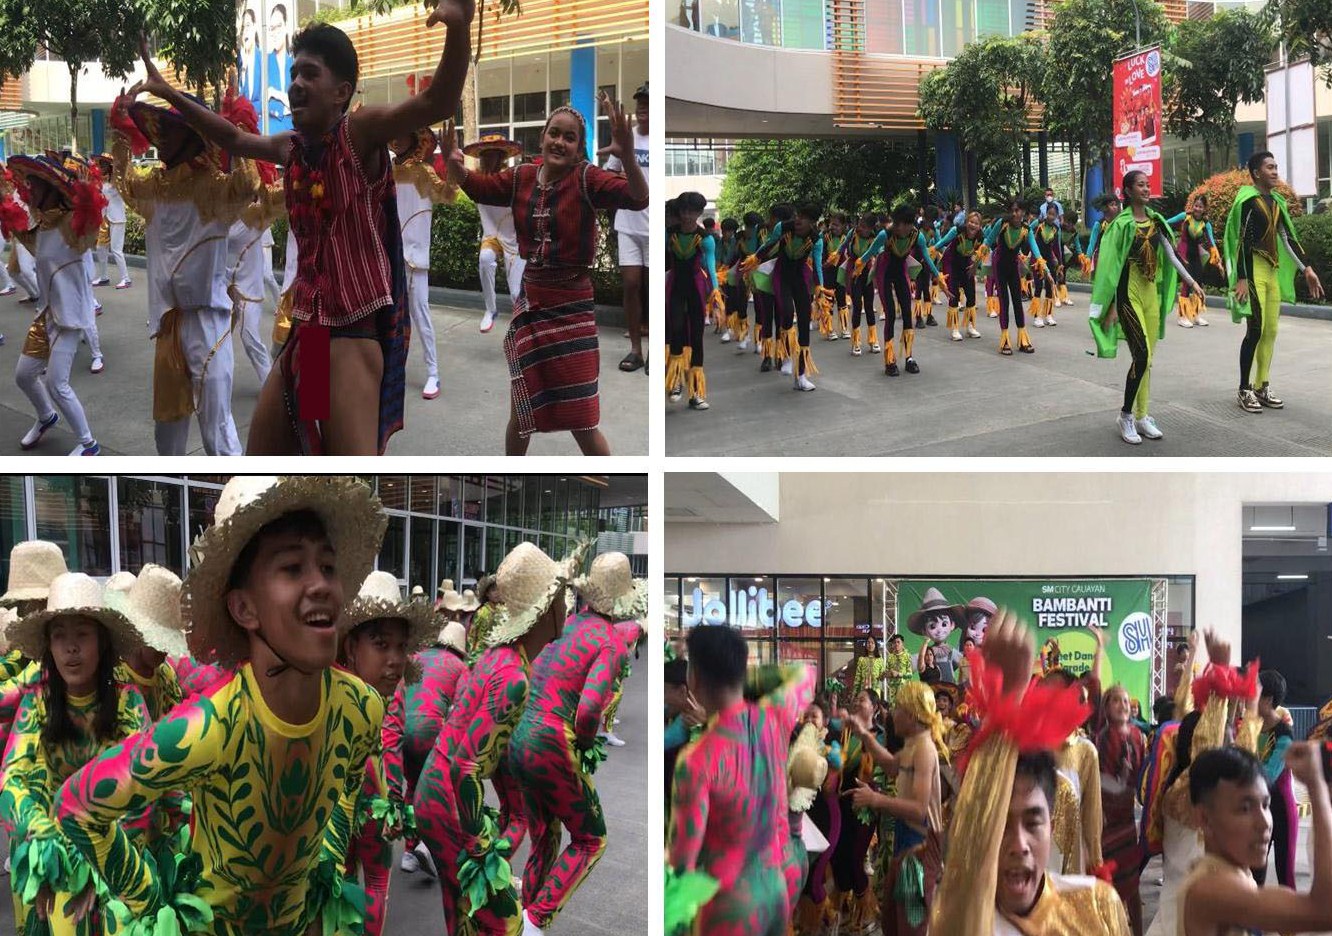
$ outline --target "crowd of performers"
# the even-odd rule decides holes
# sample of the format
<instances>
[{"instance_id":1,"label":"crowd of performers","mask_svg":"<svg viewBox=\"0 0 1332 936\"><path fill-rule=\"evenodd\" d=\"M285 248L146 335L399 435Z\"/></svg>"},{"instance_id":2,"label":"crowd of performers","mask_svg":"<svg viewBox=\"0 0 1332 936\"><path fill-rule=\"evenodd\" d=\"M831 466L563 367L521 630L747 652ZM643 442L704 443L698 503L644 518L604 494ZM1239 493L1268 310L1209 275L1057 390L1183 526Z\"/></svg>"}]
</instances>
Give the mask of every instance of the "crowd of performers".
<instances>
[{"instance_id":1,"label":"crowd of performers","mask_svg":"<svg viewBox=\"0 0 1332 936\"><path fill-rule=\"evenodd\" d=\"M15 545L3 604L8 645L0 688L0 719L6 739L0 793L17 932L29 934L382 934L385 930L395 840L407 839L402 870L426 869L440 880L444 933L537 934L546 931L605 851L607 826L593 782L645 612L645 591L622 553L599 554L579 576L585 544L560 562L522 542L475 589L458 595L447 580L435 606L418 589L406 600L393 573L371 571L388 519L367 485L349 477L246 477L233 478L221 491L212 524L196 539L186 579L152 563L102 582L67 568L59 546L38 540ZM509 862L527 835L532 846L520 876ZM500 808L487 806L487 779Z\"/></svg>"},{"instance_id":2,"label":"crowd of performers","mask_svg":"<svg viewBox=\"0 0 1332 936\"><path fill-rule=\"evenodd\" d=\"M503 341L512 389L505 453L523 455L534 432L571 432L585 453L609 452L600 430L598 345L590 273L598 240L597 210L623 209L624 224L647 205L647 181L634 152L647 127L647 89L638 89L635 119L603 97L611 128L611 172L587 163L585 118L571 107L558 107L547 117L539 154L524 162L519 144L491 134L458 149L451 119L438 136L432 128L455 115L468 66L472 4L442 0L427 22L447 24L446 42L433 82L419 94L392 106L351 106L359 78L358 55L345 33L329 24L312 24L294 37L291 88L294 130L263 137L249 101L229 91L219 113L167 84L142 46L147 78L119 97L111 111L112 152L89 160L67 153L12 157L5 172L0 228L13 245L0 296L15 292L9 270L37 309L15 376L35 410L35 422L20 444L30 450L62 419L80 442L71 454L98 454L89 413L70 384L80 341L90 345L92 374L104 371L92 286L108 283L107 254L116 260L118 289L132 287L123 252L127 207L145 219L148 336L154 348L149 386L157 454L185 454L193 416L206 454L382 454L392 434L402 427L409 345L419 344L426 369L422 398L440 397L440 367L428 296L432 207L464 191L478 205L483 236L478 264L486 308L480 331L494 327L496 269L502 256L515 312ZM262 386L244 447L232 413L235 332ZM272 223L287 217L286 266L280 286L272 266ZM276 311L271 336L260 326L266 298ZM154 146L161 164L148 169L133 160ZM168 102L168 108L135 99L146 91Z\"/></svg>"},{"instance_id":3,"label":"crowd of performers","mask_svg":"<svg viewBox=\"0 0 1332 936\"><path fill-rule=\"evenodd\" d=\"M1230 645L1212 635L1191 638L1175 696L1158 699L1158 725L1143 723L1122 685L1100 685L1100 651L1090 672L1076 678L1035 647L1032 634L1010 611L995 609L981 638L965 655L964 686L940 680L898 646L886 661L873 650L855 660L853 690L819 693L814 669L801 663L750 668L750 651L741 632L724 626L695 627L666 663L668 813L665 908L668 935L853 933L1034 936L1230 936L1253 932L1320 932L1332 928L1331 702L1307 741L1295 741L1279 672L1232 666ZM1296 782L1306 791L1312 812L1312 888L1296 893L1294 875L1297 828ZM1146 929L1139 889L1139 874L1153 855L1164 855L1164 885L1157 914ZM1267 864L1274 852L1277 881L1267 881Z\"/></svg>"},{"instance_id":4,"label":"crowd of performers","mask_svg":"<svg viewBox=\"0 0 1332 936\"><path fill-rule=\"evenodd\" d=\"M1127 342L1132 359L1117 425L1123 440L1131 444L1164 436L1148 410L1152 357L1172 306L1182 327L1206 326L1203 284L1230 289L1234 321L1247 323L1240 351L1239 406L1250 413L1283 407L1268 381L1281 301L1293 302L1295 273L1302 272L1313 298L1322 298L1322 287L1299 244L1277 184L1277 164L1270 153L1258 153L1248 162L1252 183L1238 193L1220 245L1208 221L1206 196L1195 197L1186 211L1166 219L1150 207L1150 182L1142 172L1130 171L1122 181L1123 201L1101 199L1104 216L1091 227L1085 245L1074 213L1065 211L1048 188L1040 205L1014 199L997 218L961 209L898 207L890 215L826 213L818 205L779 204L735 218L701 220L707 200L698 192L685 192L667 204L668 336L666 392L673 403L687 395L690 409L709 409L703 360L709 324L721 343L758 356L760 373L779 370L801 391L815 390L811 341L815 330L828 342L849 338L852 357L881 353L886 375L921 373L915 347L916 329L938 325L932 306L947 302L945 326L956 343L983 336L977 326L977 279L982 279L988 317L999 319L998 353L1035 353L1026 319L1036 328L1058 325L1056 309L1074 304L1067 287L1067 271L1078 268L1092 285L1088 314L1099 357L1114 357L1119 339Z\"/></svg>"}]
</instances>

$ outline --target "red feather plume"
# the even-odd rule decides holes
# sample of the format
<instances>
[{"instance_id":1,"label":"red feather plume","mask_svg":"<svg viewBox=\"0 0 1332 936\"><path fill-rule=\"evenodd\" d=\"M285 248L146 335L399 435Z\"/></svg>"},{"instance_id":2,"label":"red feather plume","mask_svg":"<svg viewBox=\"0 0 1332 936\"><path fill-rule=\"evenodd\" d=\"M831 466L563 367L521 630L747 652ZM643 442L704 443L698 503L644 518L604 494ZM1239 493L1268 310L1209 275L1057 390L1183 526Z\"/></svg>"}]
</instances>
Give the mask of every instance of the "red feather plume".
<instances>
[{"instance_id":1,"label":"red feather plume","mask_svg":"<svg viewBox=\"0 0 1332 936\"><path fill-rule=\"evenodd\" d=\"M28 211L21 206L12 198L7 197L0 201L0 229L6 240L12 239L15 233L29 230L31 221Z\"/></svg>"},{"instance_id":2,"label":"red feather plume","mask_svg":"<svg viewBox=\"0 0 1332 936\"><path fill-rule=\"evenodd\" d=\"M272 163L264 161L256 161L255 166L261 181L265 186L269 186L278 180L278 173L276 165Z\"/></svg>"},{"instance_id":3,"label":"red feather plume","mask_svg":"<svg viewBox=\"0 0 1332 936\"><path fill-rule=\"evenodd\" d=\"M101 191L100 186L93 183L80 181L73 186L71 227L76 237L82 238L95 231L100 227L107 200Z\"/></svg>"},{"instance_id":4,"label":"red feather plume","mask_svg":"<svg viewBox=\"0 0 1332 936\"><path fill-rule=\"evenodd\" d=\"M963 773L971 754L989 738L996 735L1005 737L1017 746L1020 753L1054 750L1091 714L1091 706L1081 701L1081 691L1077 685L1066 688L1032 682L1020 697L1003 693L1003 673L987 663L979 651L972 650L967 654L972 680L966 695L967 704L980 721L980 726L973 736L959 765Z\"/></svg>"},{"instance_id":5,"label":"red feather plume","mask_svg":"<svg viewBox=\"0 0 1332 936\"><path fill-rule=\"evenodd\" d=\"M1193 681L1192 688L1195 709L1200 710L1204 707L1209 697L1215 695L1228 700L1234 699L1245 700L1251 699L1257 690L1258 683L1259 661L1255 658L1242 672L1238 668L1227 666L1223 667L1209 664L1204 673Z\"/></svg>"},{"instance_id":6,"label":"red feather plume","mask_svg":"<svg viewBox=\"0 0 1332 936\"><path fill-rule=\"evenodd\" d=\"M137 156L146 152L150 145L148 140L129 115L128 108L132 100L127 94L117 98L113 105L108 119L113 129L125 138L133 154Z\"/></svg>"},{"instance_id":7,"label":"red feather plume","mask_svg":"<svg viewBox=\"0 0 1332 936\"><path fill-rule=\"evenodd\" d=\"M220 113L225 118L239 128L251 133L257 133L259 124L257 114L251 101L246 97L236 94L234 89L229 88L224 97Z\"/></svg>"}]
</instances>

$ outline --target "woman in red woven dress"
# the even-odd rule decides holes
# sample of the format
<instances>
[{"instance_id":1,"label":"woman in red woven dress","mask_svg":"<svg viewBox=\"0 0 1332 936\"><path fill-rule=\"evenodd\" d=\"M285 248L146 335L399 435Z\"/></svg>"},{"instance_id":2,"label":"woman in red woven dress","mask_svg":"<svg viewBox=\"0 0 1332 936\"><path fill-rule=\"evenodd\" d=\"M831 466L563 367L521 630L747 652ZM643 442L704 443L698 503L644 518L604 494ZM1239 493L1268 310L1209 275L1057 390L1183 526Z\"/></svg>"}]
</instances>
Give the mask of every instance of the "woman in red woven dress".
<instances>
[{"instance_id":1,"label":"woman in red woven dress","mask_svg":"<svg viewBox=\"0 0 1332 936\"><path fill-rule=\"evenodd\" d=\"M444 143L451 178L477 203L511 207L521 255L525 262L521 294L503 344L511 378L511 415L506 431L505 454L525 455L533 432L571 431L584 455L610 455L609 446L599 427L599 356L591 270L600 234L596 209L644 210L649 202L647 181L633 156L634 139L631 121L619 104L602 97L612 131L611 153L621 157L626 175L607 172L587 162L587 132L583 117L571 107L558 107L549 115L542 135L541 164L527 164L495 174L469 173L451 138Z\"/></svg>"}]
</instances>

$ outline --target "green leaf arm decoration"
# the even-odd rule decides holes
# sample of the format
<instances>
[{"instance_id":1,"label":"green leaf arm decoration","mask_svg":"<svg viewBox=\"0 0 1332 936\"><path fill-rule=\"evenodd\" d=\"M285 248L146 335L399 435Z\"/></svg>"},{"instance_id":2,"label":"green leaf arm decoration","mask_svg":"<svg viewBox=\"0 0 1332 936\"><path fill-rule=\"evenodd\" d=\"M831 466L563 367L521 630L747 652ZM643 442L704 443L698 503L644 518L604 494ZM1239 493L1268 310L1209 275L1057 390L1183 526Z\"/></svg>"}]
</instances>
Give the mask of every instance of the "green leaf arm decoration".
<instances>
[{"instance_id":1,"label":"green leaf arm decoration","mask_svg":"<svg viewBox=\"0 0 1332 936\"><path fill-rule=\"evenodd\" d=\"M720 882L709 874L699 871L677 872L668 866L665 870L666 879L663 897L665 925L664 930L666 936L675 936L687 930L703 907L716 895L720 888Z\"/></svg>"},{"instance_id":2,"label":"green leaf arm decoration","mask_svg":"<svg viewBox=\"0 0 1332 936\"><path fill-rule=\"evenodd\" d=\"M597 736L592 744L585 748L580 748L579 755L581 768L584 773L590 776L595 774L601 763L607 760L606 741L605 736Z\"/></svg>"},{"instance_id":3,"label":"green leaf arm decoration","mask_svg":"<svg viewBox=\"0 0 1332 936\"><path fill-rule=\"evenodd\" d=\"M473 852L463 849L459 855L459 889L468 902L468 914L473 915L481 909L490 906L502 909L512 903L516 905L516 896L512 871L509 860L512 845L501 838L495 812L487 807L483 822L485 831L478 840L479 848Z\"/></svg>"}]
</instances>

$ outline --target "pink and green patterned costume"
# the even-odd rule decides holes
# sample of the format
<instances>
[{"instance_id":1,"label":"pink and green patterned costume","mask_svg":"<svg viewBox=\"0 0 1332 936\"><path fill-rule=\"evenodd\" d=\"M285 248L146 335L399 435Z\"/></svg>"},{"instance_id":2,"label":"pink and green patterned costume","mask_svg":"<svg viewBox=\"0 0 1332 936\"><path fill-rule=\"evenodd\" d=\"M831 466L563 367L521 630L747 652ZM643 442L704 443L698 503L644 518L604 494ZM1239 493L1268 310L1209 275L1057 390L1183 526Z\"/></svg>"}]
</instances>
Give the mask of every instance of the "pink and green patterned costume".
<instances>
[{"instance_id":1,"label":"pink and green patterned costume","mask_svg":"<svg viewBox=\"0 0 1332 936\"><path fill-rule=\"evenodd\" d=\"M156 669L151 677L145 678L132 669L129 665L122 662L116 669L116 678L123 683L135 685L144 697L151 721L156 721L171 710L182 701L182 692L176 671L169 663L164 661Z\"/></svg>"},{"instance_id":2,"label":"pink and green patterned costume","mask_svg":"<svg viewBox=\"0 0 1332 936\"><path fill-rule=\"evenodd\" d=\"M791 731L814 695L815 668L799 666L764 667L755 677L762 687L778 685L758 702L741 701L713 716L703 734L682 751L676 763L667 862L678 874L699 870L719 880L720 891L698 914L693 932L710 936L784 936L790 923L792 884L798 893L799 884L788 877L790 861L786 768Z\"/></svg>"},{"instance_id":3,"label":"pink and green patterned costume","mask_svg":"<svg viewBox=\"0 0 1332 936\"><path fill-rule=\"evenodd\" d=\"M447 648L435 647L421 651L413 657L421 668L421 681L410 685L400 684L395 697L403 713L403 770L406 783L406 802L412 802L417 779L443 727L460 679L467 670L467 663Z\"/></svg>"},{"instance_id":4,"label":"pink and green patterned costume","mask_svg":"<svg viewBox=\"0 0 1332 936\"><path fill-rule=\"evenodd\" d=\"M74 772L118 742L97 739L91 728L97 711L97 695L67 697L66 704L79 738L51 747L44 743L40 735L48 720L44 688L23 692L3 762L3 787L0 791L0 817L10 835L16 929L19 933L32 931L32 927L54 934L94 932L91 916L77 926L61 912L65 903L80 894L90 882L90 867L57 825L54 803L59 788ZM47 874L41 878L56 896L56 913L45 929L34 917L34 906L22 900L19 893L32 876L32 867L24 856L38 850L69 857L70 873L49 861ZM131 685L119 686L116 738L124 738L138 733L149 721L143 696ZM139 832L144 826L142 814L132 826Z\"/></svg>"},{"instance_id":5,"label":"pink and green patterned costume","mask_svg":"<svg viewBox=\"0 0 1332 936\"><path fill-rule=\"evenodd\" d=\"M417 782L415 809L419 833L431 854L440 876L446 934L483 933L501 936L517 925L519 911L513 886L485 886L484 901L469 899L465 882L471 874L502 858L506 875L508 848L502 844L501 830L492 812L485 807L483 780L494 776L508 749L511 737L528 697L528 662L520 646L510 644L486 649L457 683L456 693L445 724Z\"/></svg>"},{"instance_id":6,"label":"pink and green patterned costume","mask_svg":"<svg viewBox=\"0 0 1332 936\"><path fill-rule=\"evenodd\" d=\"M385 705L377 693L355 678L332 669L323 672L319 708L311 721L297 726L280 720L265 703L248 662L232 675L181 706L155 726L114 747L75 773L61 789L54 808L63 832L92 863L109 888L137 919L178 905L164 889L155 868L128 838L119 820L175 789L192 793L194 830L188 847L203 862L198 894L214 909L210 932L219 936L262 933L266 936L304 936L313 922L347 925L357 914L346 906L352 894L342 881L343 866L367 759L378 749Z\"/></svg>"},{"instance_id":7,"label":"pink and green patterned costume","mask_svg":"<svg viewBox=\"0 0 1332 936\"><path fill-rule=\"evenodd\" d=\"M232 675L232 671L224 668L215 663L205 663L188 656L169 658L167 661L175 673L184 699L205 692L218 681L228 678Z\"/></svg>"},{"instance_id":8,"label":"pink and green patterned costume","mask_svg":"<svg viewBox=\"0 0 1332 936\"><path fill-rule=\"evenodd\" d=\"M547 927L603 854L606 844L605 818L591 777L581 765L583 753L597 747L597 731L621 670L625 650L610 621L590 611L570 615L560 637L545 647L533 663L527 705L508 750L511 775L523 790L525 813L533 841L523 876L522 896L525 913L537 926ZM569 832L570 844L560 853L561 827Z\"/></svg>"}]
</instances>

